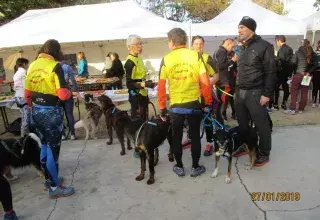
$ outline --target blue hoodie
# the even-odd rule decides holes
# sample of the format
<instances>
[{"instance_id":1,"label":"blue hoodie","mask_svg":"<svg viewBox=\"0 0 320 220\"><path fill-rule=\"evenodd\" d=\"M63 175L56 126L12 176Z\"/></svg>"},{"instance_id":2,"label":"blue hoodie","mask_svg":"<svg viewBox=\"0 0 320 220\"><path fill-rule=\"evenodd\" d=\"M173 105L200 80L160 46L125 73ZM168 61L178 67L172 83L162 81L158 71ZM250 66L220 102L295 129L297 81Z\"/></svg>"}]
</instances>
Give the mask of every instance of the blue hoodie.
<instances>
[{"instance_id":1,"label":"blue hoodie","mask_svg":"<svg viewBox=\"0 0 320 220\"><path fill-rule=\"evenodd\" d=\"M78 74L78 76L85 77L89 76L88 75L88 67L87 60L81 59L79 63Z\"/></svg>"}]
</instances>

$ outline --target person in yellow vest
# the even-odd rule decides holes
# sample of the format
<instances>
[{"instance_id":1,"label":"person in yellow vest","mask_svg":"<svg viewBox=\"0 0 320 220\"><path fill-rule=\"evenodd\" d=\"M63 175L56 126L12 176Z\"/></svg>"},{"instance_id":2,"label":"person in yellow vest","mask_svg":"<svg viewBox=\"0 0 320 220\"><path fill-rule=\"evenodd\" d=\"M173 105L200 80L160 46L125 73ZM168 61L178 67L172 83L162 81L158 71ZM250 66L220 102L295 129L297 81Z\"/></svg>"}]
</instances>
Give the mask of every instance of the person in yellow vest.
<instances>
[{"instance_id":1,"label":"person in yellow vest","mask_svg":"<svg viewBox=\"0 0 320 220\"><path fill-rule=\"evenodd\" d=\"M129 54L126 60L124 67L126 74L126 85L128 90L129 96L129 101L131 105L131 115L132 119L136 119L139 117L144 120L147 120L148 115L147 114L149 100L148 97L148 92L146 88L154 88L155 84L151 80L145 81L146 77L146 70L143 61L139 55L142 53L143 47L143 43L141 37L137 35L130 35L127 40L127 47L129 51Z\"/></svg>"},{"instance_id":2,"label":"person in yellow vest","mask_svg":"<svg viewBox=\"0 0 320 220\"><path fill-rule=\"evenodd\" d=\"M62 55L61 48L59 42L55 40L47 40L40 49L37 59L31 63L27 72L25 83L25 98L28 104L31 108L31 128L34 129L40 138L41 144L40 162L46 179L45 186L48 190L51 198L65 197L73 194L74 190L72 186L66 187L62 185L63 179L58 177L58 170L59 172L58 161L63 131L63 114L62 101L68 100L72 95L71 91L68 88L68 84L65 80L64 76L64 72L59 62Z\"/></svg>"},{"instance_id":3,"label":"person in yellow vest","mask_svg":"<svg viewBox=\"0 0 320 220\"><path fill-rule=\"evenodd\" d=\"M210 77L211 89L214 89L212 88L218 80L218 76L217 71L215 68L214 62L212 57L208 54L204 52L204 45L205 41L203 37L198 35L192 38L192 48L202 55L202 61L204 62L206 69L207 73ZM207 143L204 152L204 156L208 156L212 155L213 151L213 126L210 120L206 119L205 122L206 125L204 129L205 129ZM213 96L213 100L214 102L214 98Z\"/></svg>"},{"instance_id":4,"label":"person in yellow vest","mask_svg":"<svg viewBox=\"0 0 320 220\"><path fill-rule=\"evenodd\" d=\"M159 80L158 85L158 103L161 117L166 120L167 109L166 104L167 99L166 88L166 81L168 81L169 87L170 109L170 121L172 128L172 146L175 159L177 163L172 170L179 176L185 176L182 160L182 147L181 143L183 134L183 129L185 118L188 122L191 141L192 165L191 177L196 177L204 173L206 169L203 165L199 165L199 161L201 154L200 124L202 116L202 108L207 112L211 111L212 99L210 81L200 54L194 50L186 49L187 36L185 31L180 28L174 28L168 32L168 41L171 52L164 56L161 63ZM200 102L203 96L204 103Z\"/></svg>"}]
</instances>

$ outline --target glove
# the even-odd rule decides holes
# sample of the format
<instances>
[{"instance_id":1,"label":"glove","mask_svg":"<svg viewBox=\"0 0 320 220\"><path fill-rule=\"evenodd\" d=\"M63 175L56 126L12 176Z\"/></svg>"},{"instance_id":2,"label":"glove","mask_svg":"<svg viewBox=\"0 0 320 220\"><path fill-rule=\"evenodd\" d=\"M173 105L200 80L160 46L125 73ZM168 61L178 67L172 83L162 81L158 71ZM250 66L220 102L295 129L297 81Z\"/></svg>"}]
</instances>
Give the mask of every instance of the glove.
<instances>
[{"instance_id":1,"label":"glove","mask_svg":"<svg viewBox=\"0 0 320 220\"><path fill-rule=\"evenodd\" d=\"M167 113L168 113L167 109L161 109L160 112L160 118L164 121L168 120L167 119Z\"/></svg>"},{"instance_id":2,"label":"glove","mask_svg":"<svg viewBox=\"0 0 320 220\"><path fill-rule=\"evenodd\" d=\"M154 88L155 87L155 83L151 80L147 80L146 82L145 80L145 87L150 88Z\"/></svg>"},{"instance_id":3,"label":"glove","mask_svg":"<svg viewBox=\"0 0 320 220\"><path fill-rule=\"evenodd\" d=\"M206 105L203 109L203 111L207 113L212 112L212 106L208 105Z\"/></svg>"}]
</instances>

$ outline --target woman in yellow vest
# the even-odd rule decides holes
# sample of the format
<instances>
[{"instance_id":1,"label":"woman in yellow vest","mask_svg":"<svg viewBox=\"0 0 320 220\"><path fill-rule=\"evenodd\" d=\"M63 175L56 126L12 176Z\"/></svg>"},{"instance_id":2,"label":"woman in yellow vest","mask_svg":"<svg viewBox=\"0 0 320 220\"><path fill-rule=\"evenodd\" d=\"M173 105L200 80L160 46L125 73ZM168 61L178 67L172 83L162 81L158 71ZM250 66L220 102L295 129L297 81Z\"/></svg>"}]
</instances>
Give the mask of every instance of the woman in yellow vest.
<instances>
[{"instance_id":1,"label":"woman in yellow vest","mask_svg":"<svg viewBox=\"0 0 320 220\"><path fill-rule=\"evenodd\" d=\"M192 39L192 48L202 55L202 61L204 62L206 70L208 74L211 78L211 82L212 86L217 82L218 78L218 74L215 74L216 72L214 65L213 58L209 55L205 53L204 52L204 38L200 36L194 36ZM212 155L213 151L213 126L207 126L204 128L205 130L207 142L204 153L204 156L208 156ZM205 122L208 125L212 124L209 120Z\"/></svg>"},{"instance_id":2,"label":"woman in yellow vest","mask_svg":"<svg viewBox=\"0 0 320 220\"><path fill-rule=\"evenodd\" d=\"M64 77L64 72L59 62L62 54L59 42L55 40L49 40L41 47L37 59L30 65L26 76L25 85L25 98L28 104L31 108L31 128L35 129L41 140L41 151L40 158L41 166L46 178L45 186L48 190L51 198L65 197L73 194L74 190L72 186L67 187L61 186L63 179L58 177L58 161L63 130L63 114L62 101L66 101L72 96Z\"/></svg>"},{"instance_id":3,"label":"woman in yellow vest","mask_svg":"<svg viewBox=\"0 0 320 220\"><path fill-rule=\"evenodd\" d=\"M129 51L129 54L125 63L124 68L126 72L126 85L128 89L129 97L129 101L131 105L131 116L134 120L139 116L142 120L147 120L148 116L147 113L149 100L148 95L146 88L154 88L155 84L151 80L145 81L146 77L146 70L143 61L139 56L142 52L143 48L143 45L141 37L137 35L130 35L127 40L127 47Z\"/></svg>"}]
</instances>

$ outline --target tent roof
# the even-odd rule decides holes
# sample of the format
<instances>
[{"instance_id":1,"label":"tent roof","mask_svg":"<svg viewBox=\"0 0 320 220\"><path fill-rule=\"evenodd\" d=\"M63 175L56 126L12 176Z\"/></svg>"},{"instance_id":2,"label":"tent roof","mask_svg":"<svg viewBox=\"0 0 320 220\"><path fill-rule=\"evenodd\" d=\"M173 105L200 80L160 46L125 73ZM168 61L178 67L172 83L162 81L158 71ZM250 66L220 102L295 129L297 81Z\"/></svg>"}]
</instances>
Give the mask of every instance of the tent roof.
<instances>
[{"instance_id":1,"label":"tent roof","mask_svg":"<svg viewBox=\"0 0 320 220\"><path fill-rule=\"evenodd\" d=\"M279 34L284 35L304 35L306 30L306 26L303 22L294 20L284 16L279 15L258 5L254 3L250 0L235 0L232 4L216 17L209 21L199 24L193 25L192 32L200 35L209 36L235 36L238 32L237 28L239 23L244 16L249 16L253 18L257 23L257 28L256 32L260 35L275 35ZM215 33L216 30L209 28L212 27L219 30Z\"/></svg>"},{"instance_id":2,"label":"tent roof","mask_svg":"<svg viewBox=\"0 0 320 220\"><path fill-rule=\"evenodd\" d=\"M0 28L0 48L43 44L47 39L55 39L62 43L111 40L125 39L131 34L137 34L144 38L149 38L166 37L167 32L172 28L176 27L180 27L186 30L189 28L187 24L171 21L155 15L142 7L132 0L101 4L85 5L48 9L32 10L28 11L16 19L1 27Z\"/></svg>"},{"instance_id":3,"label":"tent roof","mask_svg":"<svg viewBox=\"0 0 320 220\"><path fill-rule=\"evenodd\" d=\"M307 30L320 30L320 11L317 12L311 15L304 19L303 20L307 25Z\"/></svg>"}]
</instances>

